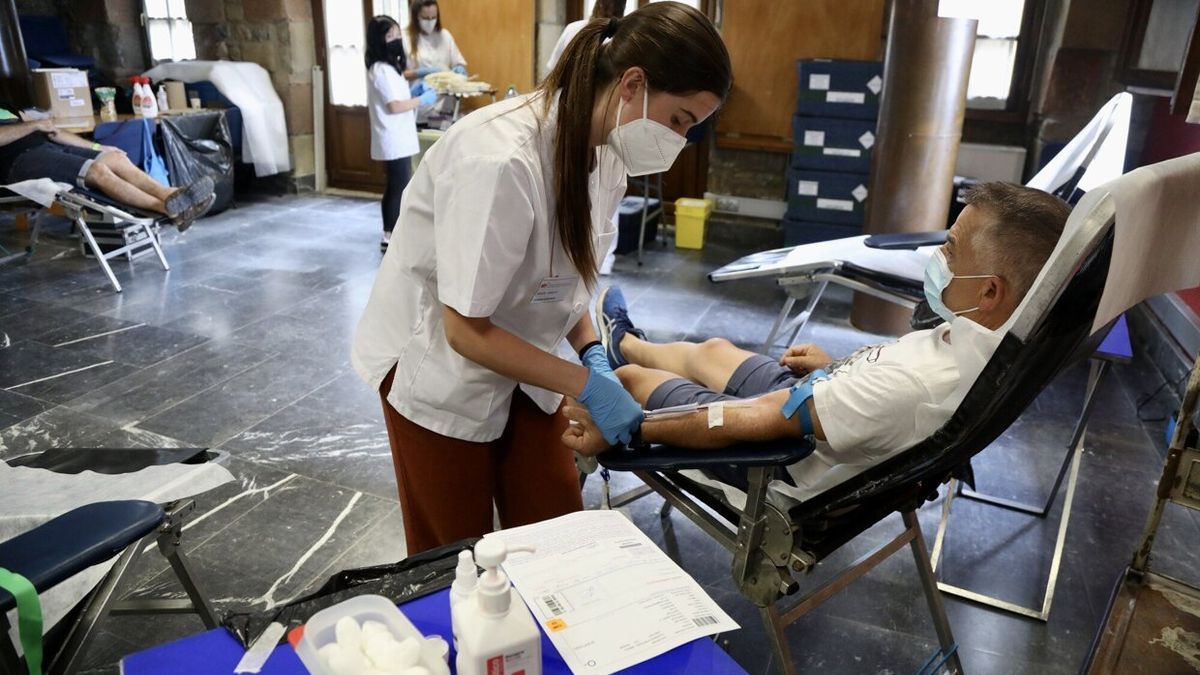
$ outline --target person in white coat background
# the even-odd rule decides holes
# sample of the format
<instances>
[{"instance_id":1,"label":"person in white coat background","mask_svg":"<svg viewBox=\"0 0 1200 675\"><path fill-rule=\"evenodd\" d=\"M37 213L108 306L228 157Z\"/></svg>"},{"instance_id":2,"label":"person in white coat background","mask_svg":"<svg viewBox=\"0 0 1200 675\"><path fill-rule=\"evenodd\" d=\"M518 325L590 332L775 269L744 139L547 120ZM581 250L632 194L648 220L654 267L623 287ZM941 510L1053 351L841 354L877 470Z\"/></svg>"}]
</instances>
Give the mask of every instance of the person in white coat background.
<instances>
[{"instance_id":1,"label":"person in white coat background","mask_svg":"<svg viewBox=\"0 0 1200 675\"><path fill-rule=\"evenodd\" d=\"M583 19L572 22L566 25L555 46L547 63L548 69L552 71L558 62L569 43L589 21L599 19L623 18L625 11L626 0L596 0L592 12L590 19ZM615 262L615 253L619 237L614 237L601 263L599 271L601 275L609 275ZM618 227L618 215L614 211L613 218L613 228Z\"/></svg>"},{"instance_id":2,"label":"person in white coat background","mask_svg":"<svg viewBox=\"0 0 1200 675\"><path fill-rule=\"evenodd\" d=\"M411 89L403 74L406 66L401 27L389 16L380 15L372 18L367 26L365 43L366 47L365 59L368 72L368 106L371 134L370 156L372 160L384 162L387 182L381 204L383 231L381 249L386 250L400 210L401 196L411 177L411 157L419 152L415 110L422 105L430 105L436 101L437 93L427 89L418 81Z\"/></svg>"},{"instance_id":3,"label":"person in white coat background","mask_svg":"<svg viewBox=\"0 0 1200 675\"><path fill-rule=\"evenodd\" d=\"M451 70L465 75L467 62L450 31L443 26L437 0L413 0L410 4L410 21L407 31L404 35L404 46L410 67L404 75L411 80L422 78L431 73Z\"/></svg>"},{"instance_id":4,"label":"person in white coat background","mask_svg":"<svg viewBox=\"0 0 1200 675\"><path fill-rule=\"evenodd\" d=\"M351 363L362 379L381 395L396 473L409 554L492 530L494 507L503 528L539 521L583 508L573 454L562 441L569 423L559 411L566 395L580 402L608 441L629 443L640 427L643 411L612 373L587 308L599 260L616 234L610 219L626 189L626 178L668 170L683 147L687 130L711 115L727 97L733 80L728 52L711 22L699 11L677 2L658 2L621 19L597 20L585 25L538 91L483 107L460 120L426 152L402 200L400 217L354 338ZM554 354L564 338L584 364Z\"/></svg>"}]
</instances>

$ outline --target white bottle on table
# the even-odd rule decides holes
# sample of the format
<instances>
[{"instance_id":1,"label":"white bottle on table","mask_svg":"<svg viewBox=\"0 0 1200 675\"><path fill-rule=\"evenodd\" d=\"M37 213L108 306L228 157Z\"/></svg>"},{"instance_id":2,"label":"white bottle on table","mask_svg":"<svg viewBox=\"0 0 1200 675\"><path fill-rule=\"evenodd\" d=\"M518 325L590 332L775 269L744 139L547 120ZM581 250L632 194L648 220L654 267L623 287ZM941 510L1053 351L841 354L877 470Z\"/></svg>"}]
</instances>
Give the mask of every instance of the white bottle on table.
<instances>
[{"instance_id":1,"label":"white bottle on table","mask_svg":"<svg viewBox=\"0 0 1200 675\"><path fill-rule=\"evenodd\" d=\"M160 112L164 112L169 111L169 106L167 93L165 89L165 85L160 85L158 89L157 98L157 107Z\"/></svg>"},{"instance_id":2,"label":"white bottle on table","mask_svg":"<svg viewBox=\"0 0 1200 675\"><path fill-rule=\"evenodd\" d=\"M470 551L465 550L460 552L454 580L451 585L449 597L453 639L456 649L458 644L460 608L464 602L474 602L474 595L478 582L476 567Z\"/></svg>"},{"instance_id":3,"label":"white bottle on table","mask_svg":"<svg viewBox=\"0 0 1200 675\"><path fill-rule=\"evenodd\" d=\"M512 586L504 572L499 569L509 552L503 541L494 537L481 540L475 547L475 561L484 571L472 596L457 606L458 634L457 674L462 675L487 675L498 672L513 673L524 671L525 675L540 675L542 671L541 652L541 634L531 614L521 601L513 602ZM525 547L514 548L512 552L533 550Z\"/></svg>"},{"instance_id":4,"label":"white bottle on table","mask_svg":"<svg viewBox=\"0 0 1200 675\"><path fill-rule=\"evenodd\" d=\"M143 89L139 78L133 78L133 83L131 99L131 105L134 115L143 116Z\"/></svg>"},{"instance_id":5,"label":"white bottle on table","mask_svg":"<svg viewBox=\"0 0 1200 675\"><path fill-rule=\"evenodd\" d=\"M149 78L144 78L145 82L143 86L143 116L150 118L157 118L159 110L157 102L150 83Z\"/></svg>"}]
</instances>

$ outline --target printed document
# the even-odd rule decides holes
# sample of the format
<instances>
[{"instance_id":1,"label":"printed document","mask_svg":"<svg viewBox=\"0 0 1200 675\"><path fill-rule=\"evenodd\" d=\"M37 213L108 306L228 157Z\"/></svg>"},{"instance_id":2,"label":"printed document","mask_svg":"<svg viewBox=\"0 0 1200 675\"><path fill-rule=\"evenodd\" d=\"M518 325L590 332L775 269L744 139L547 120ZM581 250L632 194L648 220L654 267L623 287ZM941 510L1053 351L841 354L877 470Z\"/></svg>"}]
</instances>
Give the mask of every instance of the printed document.
<instances>
[{"instance_id":1,"label":"printed document","mask_svg":"<svg viewBox=\"0 0 1200 675\"><path fill-rule=\"evenodd\" d=\"M571 670L576 674L603 675L643 662L693 640L739 627L701 587L628 519L614 510L577 512L540 523L497 532L487 536L500 538L510 547L523 545L536 547L536 553L512 552L502 567Z\"/></svg>"}]
</instances>

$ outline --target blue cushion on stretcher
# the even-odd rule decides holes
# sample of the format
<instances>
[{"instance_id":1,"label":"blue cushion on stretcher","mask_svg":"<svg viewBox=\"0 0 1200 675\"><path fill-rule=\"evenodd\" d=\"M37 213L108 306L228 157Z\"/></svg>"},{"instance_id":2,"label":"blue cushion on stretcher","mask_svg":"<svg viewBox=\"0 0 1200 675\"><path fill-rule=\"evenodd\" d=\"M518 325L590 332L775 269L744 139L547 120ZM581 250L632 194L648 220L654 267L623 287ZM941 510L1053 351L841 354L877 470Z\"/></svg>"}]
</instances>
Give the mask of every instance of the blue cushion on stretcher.
<instances>
[{"instance_id":1,"label":"blue cushion on stretcher","mask_svg":"<svg viewBox=\"0 0 1200 675\"><path fill-rule=\"evenodd\" d=\"M93 565L107 561L155 530L165 517L163 509L152 502L136 500L93 503L77 508L25 533L0 544L0 566L28 578L40 594ZM15 599L6 591L0 590L0 611L8 611L15 607Z\"/></svg>"}]
</instances>

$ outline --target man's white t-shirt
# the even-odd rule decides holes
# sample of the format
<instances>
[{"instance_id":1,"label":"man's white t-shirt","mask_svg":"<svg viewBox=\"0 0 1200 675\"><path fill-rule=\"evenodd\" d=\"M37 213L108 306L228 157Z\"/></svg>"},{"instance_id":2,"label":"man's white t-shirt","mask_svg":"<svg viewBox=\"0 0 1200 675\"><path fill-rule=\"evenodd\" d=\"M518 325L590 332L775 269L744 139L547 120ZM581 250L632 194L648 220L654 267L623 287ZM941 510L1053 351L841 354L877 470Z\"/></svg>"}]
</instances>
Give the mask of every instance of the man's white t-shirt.
<instances>
[{"instance_id":1,"label":"man's white t-shirt","mask_svg":"<svg viewBox=\"0 0 1200 675\"><path fill-rule=\"evenodd\" d=\"M419 150L415 111L399 113L389 113L388 106L389 101L405 101L411 98L408 82L395 68L382 62L376 62L369 70L368 105L371 130L370 158L374 160L387 161L416 155Z\"/></svg>"},{"instance_id":2,"label":"man's white t-shirt","mask_svg":"<svg viewBox=\"0 0 1200 675\"><path fill-rule=\"evenodd\" d=\"M894 342L863 348L823 380L813 384L813 402L827 441L818 441L813 454L785 468L796 486L777 480L771 482L772 497L786 506L813 497L872 466L924 440L948 421L1000 342L1001 334L983 327L963 316L948 324L908 334ZM741 508L746 494L689 470L688 477L723 489L731 503Z\"/></svg>"}]
</instances>

